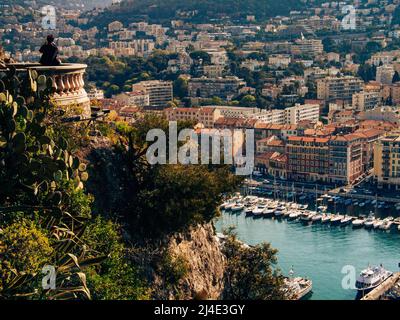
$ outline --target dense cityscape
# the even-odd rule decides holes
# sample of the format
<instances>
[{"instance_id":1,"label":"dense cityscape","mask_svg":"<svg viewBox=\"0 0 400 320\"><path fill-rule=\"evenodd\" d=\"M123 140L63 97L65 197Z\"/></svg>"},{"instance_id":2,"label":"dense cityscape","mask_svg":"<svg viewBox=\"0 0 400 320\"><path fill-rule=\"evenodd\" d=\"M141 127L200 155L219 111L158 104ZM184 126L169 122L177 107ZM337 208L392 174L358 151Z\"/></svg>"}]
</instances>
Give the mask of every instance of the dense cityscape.
<instances>
[{"instance_id":1,"label":"dense cityscape","mask_svg":"<svg viewBox=\"0 0 400 320\"><path fill-rule=\"evenodd\" d=\"M81 273L80 258L87 262L88 270L79 290L68 292L75 299L241 299L269 300L332 299L398 300L400 296L399 256L395 250L400 236L400 18L400 0L350 0L346 1L290 0L284 5L269 0L249 1L239 7L224 0L217 1L214 8L205 0L183 3L177 1L85 0L57 1L20 0L0 3L0 179L3 188L0 193L0 298L11 299L20 293L35 299L67 298L65 285L77 286L75 280L62 282L63 293L52 287L37 290L34 283L16 288L18 277L27 274L40 278L43 265L55 265L58 271L71 264L68 275ZM149 149L148 130L160 128L166 132L171 146L171 122L198 133L237 132L252 132L255 136L251 146L241 141L239 150L254 151L251 173L245 177L234 175L233 167L241 164L215 166L178 164L167 166L148 164L144 158ZM364 250L360 243L380 243L351 260L341 240L361 240L353 250ZM357 274L350 289L341 287L344 266L353 264ZM51 45L58 50L53 64L43 63L45 45ZM332 279L315 270L308 257L313 254L316 263L336 275ZM62 249L73 260L61 262L56 252ZM320 262L337 253L337 265ZM298 239L296 250L305 250L300 257L293 250L292 239ZM69 247L73 243L77 236L85 246ZM82 225L82 231L73 225L76 218ZM99 254L112 260L97 260ZM56 223L46 230L47 223ZM27 240L14 243L20 237Z\"/></svg>"}]
</instances>

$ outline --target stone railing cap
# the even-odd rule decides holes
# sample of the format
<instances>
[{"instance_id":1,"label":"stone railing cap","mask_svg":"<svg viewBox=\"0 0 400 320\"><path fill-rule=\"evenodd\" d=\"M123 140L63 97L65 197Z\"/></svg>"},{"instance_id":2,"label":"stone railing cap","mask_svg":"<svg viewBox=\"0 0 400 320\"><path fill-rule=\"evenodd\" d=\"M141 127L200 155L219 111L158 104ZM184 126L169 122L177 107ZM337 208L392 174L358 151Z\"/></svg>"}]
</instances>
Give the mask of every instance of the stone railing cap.
<instances>
[{"instance_id":1,"label":"stone railing cap","mask_svg":"<svg viewBox=\"0 0 400 320\"><path fill-rule=\"evenodd\" d=\"M14 66L17 70L21 70L32 69L39 71L71 71L81 69L86 69L88 65L84 64L74 63L63 63L57 66L45 66L38 63L11 63L6 65L7 67L12 66Z\"/></svg>"}]
</instances>

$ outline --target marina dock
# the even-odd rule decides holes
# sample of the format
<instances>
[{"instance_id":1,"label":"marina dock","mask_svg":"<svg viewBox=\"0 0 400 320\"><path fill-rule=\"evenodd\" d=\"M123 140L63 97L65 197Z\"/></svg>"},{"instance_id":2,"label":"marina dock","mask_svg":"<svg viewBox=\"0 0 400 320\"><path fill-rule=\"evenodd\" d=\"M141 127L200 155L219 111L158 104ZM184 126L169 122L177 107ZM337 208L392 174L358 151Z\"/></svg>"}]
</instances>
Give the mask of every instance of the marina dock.
<instances>
[{"instance_id":1,"label":"marina dock","mask_svg":"<svg viewBox=\"0 0 400 320\"><path fill-rule=\"evenodd\" d=\"M395 273L390 277L373 290L363 297L361 300L378 300L385 299L385 294L390 290L397 284L399 283L400 285L400 272L396 272L398 273Z\"/></svg>"}]
</instances>

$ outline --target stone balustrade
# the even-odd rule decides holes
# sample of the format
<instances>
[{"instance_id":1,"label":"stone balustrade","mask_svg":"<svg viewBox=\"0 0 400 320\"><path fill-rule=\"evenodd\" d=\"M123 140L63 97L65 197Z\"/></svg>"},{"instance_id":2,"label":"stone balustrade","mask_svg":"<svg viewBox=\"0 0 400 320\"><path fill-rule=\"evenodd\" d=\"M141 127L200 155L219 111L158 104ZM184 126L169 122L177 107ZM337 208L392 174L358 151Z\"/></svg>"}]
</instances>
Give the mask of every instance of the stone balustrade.
<instances>
[{"instance_id":1,"label":"stone balustrade","mask_svg":"<svg viewBox=\"0 0 400 320\"><path fill-rule=\"evenodd\" d=\"M30 69L32 70L36 70L39 75L44 75L51 78L55 92L53 95L54 102L60 107L71 106L75 105L83 109L83 113L86 115L90 115L90 101L84 88L84 76L87 66L88 65L82 64L68 63L57 66L43 66L39 64L29 63L15 63L14 65L19 73Z\"/></svg>"}]
</instances>

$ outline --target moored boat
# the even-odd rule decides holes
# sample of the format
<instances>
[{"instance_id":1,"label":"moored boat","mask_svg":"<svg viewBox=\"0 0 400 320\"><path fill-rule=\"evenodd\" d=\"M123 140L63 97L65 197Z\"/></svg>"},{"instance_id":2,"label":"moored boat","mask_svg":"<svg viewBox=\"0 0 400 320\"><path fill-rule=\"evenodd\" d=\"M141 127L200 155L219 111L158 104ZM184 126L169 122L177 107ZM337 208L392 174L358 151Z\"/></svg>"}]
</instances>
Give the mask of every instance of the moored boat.
<instances>
[{"instance_id":1,"label":"moored boat","mask_svg":"<svg viewBox=\"0 0 400 320\"><path fill-rule=\"evenodd\" d=\"M238 203L236 204L231 207L231 211L234 212L239 212L244 210L244 205L240 203Z\"/></svg>"},{"instance_id":2,"label":"moored boat","mask_svg":"<svg viewBox=\"0 0 400 320\"><path fill-rule=\"evenodd\" d=\"M378 218L378 219L375 220L373 224L373 228L375 229L379 229L380 227L383 223L383 222L382 220Z\"/></svg>"},{"instance_id":3,"label":"moored boat","mask_svg":"<svg viewBox=\"0 0 400 320\"><path fill-rule=\"evenodd\" d=\"M350 224L352 222L353 218L354 217L349 216L345 216L340 222L341 226L345 226Z\"/></svg>"},{"instance_id":4,"label":"moored boat","mask_svg":"<svg viewBox=\"0 0 400 320\"><path fill-rule=\"evenodd\" d=\"M307 211L305 211L301 213L300 216L300 221L305 222L309 222L311 219L311 213Z\"/></svg>"},{"instance_id":5,"label":"moored boat","mask_svg":"<svg viewBox=\"0 0 400 320\"><path fill-rule=\"evenodd\" d=\"M322 214L314 214L316 215L312 216L311 220L314 224L314 222L318 222L321 221L322 217Z\"/></svg>"},{"instance_id":6,"label":"moored boat","mask_svg":"<svg viewBox=\"0 0 400 320\"><path fill-rule=\"evenodd\" d=\"M345 217L341 215L332 215L331 220L330 218L330 223L333 225L338 225L342 222L340 221Z\"/></svg>"},{"instance_id":7,"label":"moored boat","mask_svg":"<svg viewBox=\"0 0 400 320\"><path fill-rule=\"evenodd\" d=\"M321 222L322 224L326 224L330 222L331 218L331 216L327 214L323 214L321 218Z\"/></svg>"},{"instance_id":8,"label":"moored boat","mask_svg":"<svg viewBox=\"0 0 400 320\"><path fill-rule=\"evenodd\" d=\"M370 216L372 217L368 217L365 221L364 223L364 227L365 229L369 229L373 228L373 225L375 221L374 217Z\"/></svg>"},{"instance_id":9,"label":"moored boat","mask_svg":"<svg viewBox=\"0 0 400 320\"><path fill-rule=\"evenodd\" d=\"M284 280L284 286L286 290L288 293L289 299L295 300L299 300L305 298L308 294L312 292L312 281L309 279L301 277L293 277L294 275L293 267L289 272L289 277L285 277Z\"/></svg>"},{"instance_id":10,"label":"moored boat","mask_svg":"<svg viewBox=\"0 0 400 320\"><path fill-rule=\"evenodd\" d=\"M384 269L382 265L378 267L370 267L369 265L367 269L362 270L358 278L357 278L355 286L356 286L357 290L363 294L370 292L371 290L375 288L387 279L392 276L392 272Z\"/></svg>"},{"instance_id":11,"label":"moored boat","mask_svg":"<svg viewBox=\"0 0 400 320\"><path fill-rule=\"evenodd\" d=\"M286 211L286 208L281 206L282 207L277 207L274 212L274 216L278 218L282 217Z\"/></svg>"},{"instance_id":12,"label":"moored boat","mask_svg":"<svg viewBox=\"0 0 400 320\"><path fill-rule=\"evenodd\" d=\"M352 222L352 227L355 228L362 228L364 226L365 220L364 218L358 218L353 221Z\"/></svg>"},{"instance_id":13,"label":"moored boat","mask_svg":"<svg viewBox=\"0 0 400 320\"><path fill-rule=\"evenodd\" d=\"M301 214L302 213L298 211L294 211L290 213L288 219L290 220L294 220L298 218Z\"/></svg>"}]
</instances>

